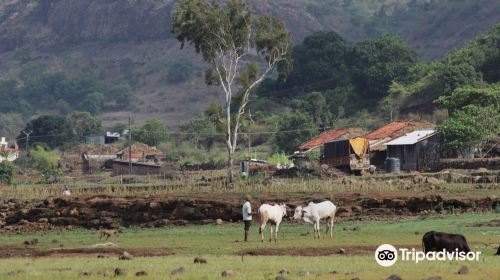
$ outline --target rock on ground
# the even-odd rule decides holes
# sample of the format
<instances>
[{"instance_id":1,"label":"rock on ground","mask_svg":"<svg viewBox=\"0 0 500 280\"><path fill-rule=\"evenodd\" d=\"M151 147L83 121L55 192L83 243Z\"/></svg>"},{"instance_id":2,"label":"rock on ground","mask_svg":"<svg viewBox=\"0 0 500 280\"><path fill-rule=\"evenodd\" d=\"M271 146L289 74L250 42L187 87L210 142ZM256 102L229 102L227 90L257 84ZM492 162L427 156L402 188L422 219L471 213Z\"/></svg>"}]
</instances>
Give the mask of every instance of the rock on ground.
<instances>
[{"instance_id":1,"label":"rock on ground","mask_svg":"<svg viewBox=\"0 0 500 280\"><path fill-rule=\"evenodd\" d=\"M208 263L207 262L207 260L205 258L198 256L197 258L196 256L193 262L195 263L204 264Z\"/></svg>"},{"instance_id":2,"label":"rock on ground","mask_svg":"<svg viewBox=\"0 0 500 280\"><path fill-rule=\"evenodd\" d=\"M304 277L311 275L310 274L310 272L308 271L302 271L298 273L299 276Z\"/></svg>"},{"instance_id":3,"label":"rock on ground","mask_svg":"<svg viewBox=\"0 0 500 280\"><path fill-rule=\"evenodd\" d=\"M182 274L186 272L186 269L184 267L180 267L171 271L171 275L177 275Z\"/></svg>"},{"instance_id":4,"label":"rock on ground","mask_svg":"<svg viewBox=\"0 0 500 280\"><path fill-rule=\"evenodd\" d=\"M146 271L138 271L140 272L136 272L135 276L147 276L148 275Z\"/></svg>"},{"instance_id":5,"label":"rock on ground","mask_svg":"<svg viewBox=\"0 0 500 280\"><path fill-rule=\"evenodd\" d=\"M434 276L426 278L423 280L442 280L442 277L440 276Z\"/></svg>"},{"instance_id":6,"label":"rock on ground","mask_svg":"<svg viewBox=\"0 0 500 280\"><path fill-rule=\"evenodd\" d=\"M222 272L221 275L223 277L230 277L234 275L235 274L233 270L226 270Z\"/></svg>"},{"instance_id":7,"label":"rock on ground","mask_svg":"<svg viewBox=\"0 0 500 280\"><path fill-rule=\"evenodd\" d=\"M469 270L467 266L464 265L460 267L457 273L462 275L463 274L468 274L469 272Z\"/></svg>"},{"instance_id":8,"label":"rock on ground","mask_svg":"<svg viewBox=\"0 0 500 280\"><path fill-rule=\"evenodd\" d=\"M131 254L126 251L125 251L119 256L119 260L132 260L134 258L132 254Z\"/></svg>"},{"instance_id":9,"label":"rock on ground","mask_svg":"<svg viewBox=\"0 0 500 280\"><path fill-rule=\"evenodd\" d=\"M402 280L402 279L399 275L393 274L386 278L386 280Z\"/></svg>"},{"instance_id":10,"label":"rock on ground","mask_svg":"<svg viewBox=\"0 0 500 280\"><path fill-rule=\"evenodd\" d=\"M125 270L121 268L116 268L114 271L114 275L117 276L125 276L126 274L126 270Z\"/></svg>"}]
</instances>

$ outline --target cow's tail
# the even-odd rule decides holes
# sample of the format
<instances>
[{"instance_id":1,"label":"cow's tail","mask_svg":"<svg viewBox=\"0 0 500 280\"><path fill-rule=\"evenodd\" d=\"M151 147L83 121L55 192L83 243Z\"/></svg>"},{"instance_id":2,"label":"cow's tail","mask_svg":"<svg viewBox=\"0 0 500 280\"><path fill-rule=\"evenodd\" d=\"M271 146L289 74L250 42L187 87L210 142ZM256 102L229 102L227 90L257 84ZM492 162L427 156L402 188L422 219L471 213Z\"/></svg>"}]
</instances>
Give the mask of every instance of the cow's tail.
<instances>
[{"instance_id":1,"label":"cow's tail","mask_svg":"<svg viewBox=\"0 0 500 280\"><path fill-rule=\"evenodd\" d=\"M422 241L422 249L424 253L426 253L425 244L423 239Z\"/></svg>"}]
</instances>

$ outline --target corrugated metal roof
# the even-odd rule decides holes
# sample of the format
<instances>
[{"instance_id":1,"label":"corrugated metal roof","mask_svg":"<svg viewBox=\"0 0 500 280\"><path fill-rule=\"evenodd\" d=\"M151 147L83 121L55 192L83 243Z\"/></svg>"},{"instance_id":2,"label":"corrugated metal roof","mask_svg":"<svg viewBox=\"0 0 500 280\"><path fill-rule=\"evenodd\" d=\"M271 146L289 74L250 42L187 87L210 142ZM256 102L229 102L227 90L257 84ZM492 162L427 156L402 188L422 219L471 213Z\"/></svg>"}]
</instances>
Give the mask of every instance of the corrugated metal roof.
<instances>
[{"instance_id":1,"label":"corrugated metal roof","mask_svg":"<svg viewBox=\"0 0 500 280\"><path fill-rule=\"evenodd\" d=\"M428 138L436 134L436 130L432 129L429 129L425 130L418 130L408 133L403 136L402 136L384 144L385 145L412 145Z\"/></svg>"},{"instance_id":2,"label":"corrugated metal roof","mask_svg":"<svg viewBox=\"0 0 500 280\"><path fill-rule=\"evenodd\" d=\"M343 138L347 138L354 137L361 135L364 131L360 128L343 128L341 129L336 129L330 130L321 134L302 144L298 148L301 152L307 151L318 148L323 144L329 142Z\"/></svg>"}]
</instances>

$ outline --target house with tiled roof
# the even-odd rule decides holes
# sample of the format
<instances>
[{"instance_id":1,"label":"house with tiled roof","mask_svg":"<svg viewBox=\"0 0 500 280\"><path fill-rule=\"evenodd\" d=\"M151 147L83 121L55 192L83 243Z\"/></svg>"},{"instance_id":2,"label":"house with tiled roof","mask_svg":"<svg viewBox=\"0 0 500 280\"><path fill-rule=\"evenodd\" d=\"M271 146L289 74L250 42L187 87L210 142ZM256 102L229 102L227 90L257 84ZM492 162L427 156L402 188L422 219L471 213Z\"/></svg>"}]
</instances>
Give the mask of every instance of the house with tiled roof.
<instances>
[{"instance_id":1,"label":"house with tiled roof","mask_svg":"<svg viewBox=\"0 0 500 280\"><path fill-rule=\"evenodd\" d=\"M134 161L157 161L162 154L162 152L155 147L142 143L136 143L130 146L132 147L127 147L119 151L116 155L118 160L127 160L130 158Z\"/></svg>"},{"instance_id":2,"label":"house with tiled roof","mask_svg":"<svg viewBox=\"0 0 500 280\"><path fill-rule=\"evenodd\" d=\"M398 120L389 123L363 136L369 140L371 154L370 159L370 163L380 168L384 166L385 161L387 157L387 146L385 144L408 133L412 132L416 130L427 129L433 128L435 126L433 124L425 121L419 120Z\"/></svg>"}]
</instances>

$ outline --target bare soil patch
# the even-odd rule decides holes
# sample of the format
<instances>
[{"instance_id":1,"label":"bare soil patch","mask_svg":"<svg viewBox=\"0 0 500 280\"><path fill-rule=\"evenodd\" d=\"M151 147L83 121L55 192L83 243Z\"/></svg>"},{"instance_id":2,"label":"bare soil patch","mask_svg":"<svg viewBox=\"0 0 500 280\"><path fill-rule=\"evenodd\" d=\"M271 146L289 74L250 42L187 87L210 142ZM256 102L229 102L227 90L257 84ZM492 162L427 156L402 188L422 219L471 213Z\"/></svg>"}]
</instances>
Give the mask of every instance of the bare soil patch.
<instances>
[{"instance_id":1,"label":"bare soil patch","mask_svg":"<svg viewBox=\"0 0 500 280\"><path fill-rule=\"evenodd\" d=\"M375 252L376 246L353 246L351 247L329 247L307 248L269 248L259 249L245 250L238 253L238 255L259 256L278 256L282 255L295 256L318 256L341 255L364 255ZM341 253L340 250L341 248L345 249L345 253Z\"/></svg>"},{"instance_id":2,"label":"bare soil patch","mask_svg":"<svg viewBox=\"0 0 500 280\"><path fill-rule=\"evenodd\" d=\"M472 227L500 227L500 219L495 219L493 220L482 222L475 223L467 225L467 226Z\"/></svg>"},{"instance_id":3,"label":"bare soil patch","mask_svg":"<svg viewBox=\"0 0 500 280\"><path fill-rule=\"evenodd\" d=\"M126 249L120 248L84 248L62 249L57 248L53 249L39 249L20 247L6 246L4 247L0 247L0 259L4 258L27 257L78 257L83 256L87 257L91 256L100 257L118 257ZM174 253L166 248L127 248L126 251L137 257L150 257L171 255Z\"/></svg>"}]
</instances>

